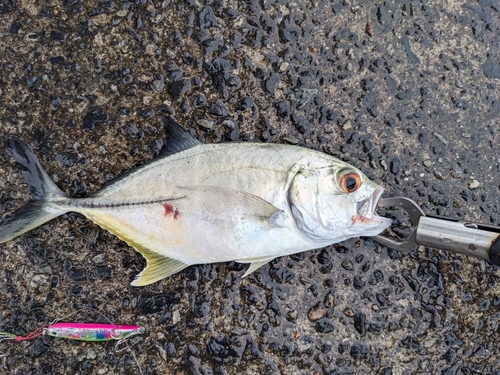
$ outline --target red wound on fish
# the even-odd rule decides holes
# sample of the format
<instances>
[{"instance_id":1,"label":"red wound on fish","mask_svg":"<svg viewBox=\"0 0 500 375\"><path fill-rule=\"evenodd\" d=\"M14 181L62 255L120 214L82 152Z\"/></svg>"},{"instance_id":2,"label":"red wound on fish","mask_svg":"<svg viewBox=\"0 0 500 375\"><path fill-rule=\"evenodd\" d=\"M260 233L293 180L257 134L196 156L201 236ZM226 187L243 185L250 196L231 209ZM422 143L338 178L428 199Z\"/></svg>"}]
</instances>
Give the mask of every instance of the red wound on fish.
<instances>
[{"instance_id":1,"label":"red wound on fish","mask_svg":"<svg viewBox=\"0 0 500 375\"><path fill-rule=\"evenodd\" d=\"M174 209L172 205L168 203L164 203L162 204L163 206L165 211L164 213L164 217L165 217L173 213L173 217L176 221L177 220L180 214L180 212L177 207Z\"/></svg>"},{"instance_id":2,"label":"red wound on fish","mask_svg":"<svg viewBox=\"0 0 500 375\"><path fill-rule=\"evenodd\" d=\"M166 217L168 215L173 213L174 211L173 206L167 203L163 203L164 211L165 209L164 216Z\"/></svg>"}]
</instances>

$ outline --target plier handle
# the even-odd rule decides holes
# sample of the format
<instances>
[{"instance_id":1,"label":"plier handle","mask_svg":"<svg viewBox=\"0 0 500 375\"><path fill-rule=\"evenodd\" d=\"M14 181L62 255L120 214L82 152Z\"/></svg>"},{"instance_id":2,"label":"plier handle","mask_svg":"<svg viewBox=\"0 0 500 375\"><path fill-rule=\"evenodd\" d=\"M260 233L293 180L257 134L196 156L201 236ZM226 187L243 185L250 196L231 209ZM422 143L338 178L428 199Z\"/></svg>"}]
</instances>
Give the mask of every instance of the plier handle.
<instances>
[{"instance_id":1,"label":"plier handle","mask_svg":"<svg viewBox=\"0 0 500 375\"><path fill-rule=\"evenodd\" d=\"M484 259L495 265L500 267L500 227L496 226L452 219L436 216L426 215L414 200L404 197L381 198L376 206L388 208L400 208L407 212L409 220L413 227L408 237L402 241L392 239L382 234L373 238L382 245L392 249L404 252L408 252L419 245L430 247Z\"/></svg>"}]
</instances>

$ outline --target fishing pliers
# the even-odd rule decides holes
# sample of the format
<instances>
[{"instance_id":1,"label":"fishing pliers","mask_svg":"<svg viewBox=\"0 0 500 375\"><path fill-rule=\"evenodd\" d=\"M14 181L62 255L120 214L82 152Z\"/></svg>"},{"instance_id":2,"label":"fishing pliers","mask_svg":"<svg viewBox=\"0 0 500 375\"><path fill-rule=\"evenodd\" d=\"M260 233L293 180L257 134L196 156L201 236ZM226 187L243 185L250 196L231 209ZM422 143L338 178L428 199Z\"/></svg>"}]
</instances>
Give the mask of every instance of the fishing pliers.
<instances>
[{"instance_id":1,"label":"fishing pliers","mask_svg":"<svg viewBox=\"0 0 500 375\"><path fill-rule=\"evenodd\" d=\"M381 198L378 203L378 208L390 211L398 208L406 211L411 225L408 236L404 240L390 238L386 232L391 232L391 228L380 235L373 237L379 244L401 252L409 252L417 246L421 245L487 260L494 265L500 266L500 226L482 224L469 221L460 221L438 216L426 215L415 201L405 197ZM394 238L394 231L390 235Z\"/></svg>"}]
</instances>

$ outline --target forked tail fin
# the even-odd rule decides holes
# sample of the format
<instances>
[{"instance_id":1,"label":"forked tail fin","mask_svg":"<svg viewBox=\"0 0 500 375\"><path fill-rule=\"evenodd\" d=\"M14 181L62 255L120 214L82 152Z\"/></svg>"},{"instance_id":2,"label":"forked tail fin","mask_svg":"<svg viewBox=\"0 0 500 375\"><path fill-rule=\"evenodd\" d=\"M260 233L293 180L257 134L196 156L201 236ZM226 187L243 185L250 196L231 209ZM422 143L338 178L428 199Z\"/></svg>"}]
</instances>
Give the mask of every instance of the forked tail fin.
<instances>
[{"instance_id":1,"label":"forked tail fin","mask_svg":"<svg viewBox=\"0 0 500 375\"><path fill-rule=\"evenodd\" d=\"M9 138L7 142L7 148L11 153L15 160L19 165L21 170L21 174L29 186L33 199L25 206L13 214L0 221L0 243L4 243L28 231L37 227L66 212L56 209L51 208L50 201L68 196L58 188L43 169L33 152L26 144L15 138Z\"/></svg>"}]
</instances>

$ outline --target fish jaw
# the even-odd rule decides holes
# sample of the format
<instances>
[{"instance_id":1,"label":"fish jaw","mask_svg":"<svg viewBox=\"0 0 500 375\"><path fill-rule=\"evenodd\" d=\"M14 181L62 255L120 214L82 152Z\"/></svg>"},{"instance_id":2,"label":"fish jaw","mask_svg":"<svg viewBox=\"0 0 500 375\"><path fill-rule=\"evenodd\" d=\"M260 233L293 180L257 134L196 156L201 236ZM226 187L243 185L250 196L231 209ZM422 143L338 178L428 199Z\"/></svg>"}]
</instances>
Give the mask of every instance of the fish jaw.
<instances>
[{"instance_id":1,"label":"fish jaw","mask_svg":"<svg viewBox=\"0 0 500 375\"><path fill-rule=\"evenodd\" d=\"M378 202L384 190L381 186L376 186L372 195L365 199L357 203L357 214L352 219L352 225L351 229L360 235L369 236L373 236L377 235L392 224L392 220L384 217L378 216L375 212Z\"/></svg>"}]
</instances>

